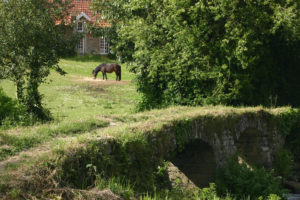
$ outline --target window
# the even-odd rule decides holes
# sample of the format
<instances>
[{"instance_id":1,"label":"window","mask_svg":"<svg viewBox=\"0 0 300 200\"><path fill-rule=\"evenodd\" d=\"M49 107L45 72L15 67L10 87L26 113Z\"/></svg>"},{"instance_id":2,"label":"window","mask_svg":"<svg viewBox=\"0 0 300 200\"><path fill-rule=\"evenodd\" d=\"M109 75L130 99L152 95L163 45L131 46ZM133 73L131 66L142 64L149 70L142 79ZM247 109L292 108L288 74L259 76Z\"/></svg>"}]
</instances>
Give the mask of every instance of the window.
<instances>
[{"instance_id":1,"label":"window","mask_svg":"<svg viewBox=\"0 0 300 200\"><path fill-rule=\"evenodd\" d=\"M78 53L83 54L84 54L84 38L81 38L78 43L77 45L77 49Z\"/></svg>"},{"instance_id":2,"label":"window","mask_svg":"<svg viewBox=\"0 0 300 200\"><path fill-rule=\"evenodd\" d=\"M83 32L83 22L78 22L77 25L77 31L79 32Z\"/></svg>"},{"instance_id":3,"label":"window","mask_svg":"<svg viewBox=\"0 0 300 200\"><path fill-rule=\"evenodd\" d=\"M108 54L109 52L109 46L106 38L102 37L101 39L100 37L100 54Z\"/></svg>"}]
</instances>

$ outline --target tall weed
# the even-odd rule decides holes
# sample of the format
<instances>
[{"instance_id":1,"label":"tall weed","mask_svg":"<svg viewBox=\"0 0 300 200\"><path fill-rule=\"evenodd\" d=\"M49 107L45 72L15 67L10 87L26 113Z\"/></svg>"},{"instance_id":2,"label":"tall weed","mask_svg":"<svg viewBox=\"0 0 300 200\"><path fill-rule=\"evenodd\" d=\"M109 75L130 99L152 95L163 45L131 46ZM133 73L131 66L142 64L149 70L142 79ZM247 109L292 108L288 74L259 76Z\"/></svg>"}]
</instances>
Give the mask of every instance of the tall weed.
<instances>
[{"instance_id":1,"label":"tall weed","mask_svg":"<svg viewBox=\"0 0 300 200\"><path fill-rule=\"evenodd\" d=\"M129 181L124 178L116 177L112 177L108 179L105 178L100 175L98 177L97 175L96 184L97 188L101 190L108 188L115 194L116 194L125 200L129 200L133 198L134 197L134 193L133 186L131 186Z\"/></svg>"}]
</instances>

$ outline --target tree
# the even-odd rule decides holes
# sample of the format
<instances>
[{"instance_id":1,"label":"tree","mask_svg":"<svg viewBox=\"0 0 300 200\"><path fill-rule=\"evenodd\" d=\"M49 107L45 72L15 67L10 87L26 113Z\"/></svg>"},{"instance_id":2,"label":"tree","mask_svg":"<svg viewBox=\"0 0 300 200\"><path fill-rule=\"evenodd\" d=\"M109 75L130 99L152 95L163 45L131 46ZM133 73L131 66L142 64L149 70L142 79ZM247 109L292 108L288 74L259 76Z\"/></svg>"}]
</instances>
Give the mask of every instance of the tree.
<instances>
[{"instance_id":1,"label":"tree","mask_svg":"<svg viewBox=\"0 0 300 200\"><path fill-rule=\"evenodd\" d=\"M55 0L50 1L40 0L9 0L5 2L0 1L0 65L1 69L0 76L1 79L8 79L14 82L17 88L17 95L18 101L26 107L28 112L35 118L43 120L47 120L50 116L47 110L42 107L42 95L38 92L38 87L43 83L50 72L50 69L54 69L64 75L64 71L58 66L59 56L57 53L61 47L60 42L62 38L60 28L55 22L59 21L63 22L63 18L67 8L69 1Z\"/></svg>"},{"instance_id":2,"label":"tree","mask_svg":"<svg viewBox=\"0 0 300 200\"><path fill-rule=\"evenodd\" d=\"M115 26L119 42L115 44L117 50L124 51L132 53L132 61L132 71L136 73L138 90L142 93L144 98L140 105L143 108L148 108L164 106L172 104L191 105L216 104L245 105L256 105L260 104L268 106L279 105L291 105L298 106L300 101L300 82L298 77L300 73L300 10L300 1L254 0L215 0L211 1L183 0L123 0L119 1L105 0L94 0L95 9L103 11L108 20L112 21ZM128 47L129 42L134 44Z\"/></svg>"}]
</instances>

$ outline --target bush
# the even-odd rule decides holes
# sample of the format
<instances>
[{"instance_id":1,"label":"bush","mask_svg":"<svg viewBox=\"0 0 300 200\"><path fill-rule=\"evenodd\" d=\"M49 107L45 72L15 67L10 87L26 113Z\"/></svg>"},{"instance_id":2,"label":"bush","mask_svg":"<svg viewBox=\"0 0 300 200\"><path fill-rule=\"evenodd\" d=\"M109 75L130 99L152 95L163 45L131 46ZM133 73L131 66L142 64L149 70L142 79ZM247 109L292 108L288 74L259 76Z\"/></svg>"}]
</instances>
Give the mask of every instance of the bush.
<instances>
[{"instance_id":1,"label":"bush","mask_svg":"<svg viewBox=\"0 0 300 200\"><path fill-rule=\"evenodd\" d=\"M287 150L283 149L284 150L277 151L275 154L275 159L273 165L275 169L275 173L283 177L283 179L287 179L291 174L291 171L293 163L293 157L291 153Z\"/></svg>"},{"instance_id":2,"label":"bush","mask_svg":"<svg viewBox=\"0 0 300 200\"><path fill-rule=\"evenodd\" d=\"M295 161L300 161L300 116L298 116L296 122L295 121L294 125L291 130L287 136L286 141L286 146L292 153L294 157Z\"/></svg>"},{"instance_id":3,"label":"bush","mask_svg":"<svg viewBox=\"0 0 300 200\"><path fill-rule=\"evenodd\" d=\"M0 125L4 125L3 126L18 124L22 122L25 123L27 120L28 122L28 116L25 111L25 110L22 106L18 104L16 100L14 100L6 95L3 90L4 89L0 88Z\"/></svg>"},{"instance_id":4,"label":"bush","mask_svg":"<svg viewBox=\"0 0 300 200\"><path fill-rule=\"evenodd\" d=\"M219 195L224 195L228 192L235 196L238 199L247 198L245 197L250 197L250 199L257 199L258 197L267 198L271 194L275 194L281 196L286 191L282 189L281 182L281 177L274 177L274 173L272 169L272 171L268 171L263 168L255 168L251 169L245 164L240 164L235 160L230 161L227 165L219 169L217 173L216 181L217 191Z\"/></svg>"}]
</instances>

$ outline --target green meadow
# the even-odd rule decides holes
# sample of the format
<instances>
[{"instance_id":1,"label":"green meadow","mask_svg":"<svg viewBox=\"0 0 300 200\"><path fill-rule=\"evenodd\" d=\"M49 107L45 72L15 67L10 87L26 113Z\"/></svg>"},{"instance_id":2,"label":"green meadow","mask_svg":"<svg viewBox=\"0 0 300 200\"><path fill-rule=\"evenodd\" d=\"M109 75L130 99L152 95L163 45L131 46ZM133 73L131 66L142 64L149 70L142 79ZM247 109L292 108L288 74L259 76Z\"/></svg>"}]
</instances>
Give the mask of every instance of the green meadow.
<instances>
[{"instance_id":1,"label":"green meadow","mask_svg":"<svg viewBox=\"0 0 300 200\"><path fill-rule=\"evenodd\" d=\"M129 72L126 65L122 65L122 78L121 82L115 82L115 73L108 74L108 80L103 82L101 71L98 75L96 80L92 80L92 70L102 62L114 62L114 61L104 58L93 56L85 56L66 59L62 59L59 64L61 68L68 73L64 76L60 75L53 70L51 74L47 79L45 83L40 86L40 91L43 95L43 105L50 110L54 118L54 122L75 121L79 121L90 118L98 117L104 115L127 113L131 113L135 111L135 105L139 96L132 81L133 77L133 74ZM9 81L1 81L1 86L8 96L15 98L16 96L16 89L13 83Z\"/></svg>"},{"instance_id":2,"label":"green meadow","mask_svg":"<svg viewBox=\"0 0 300 200\"><path fill-rule=\"evenodd\" d=\"M116 76L115 73L108 74L108 80L102 80L102 75L100 71L95 81L92 77L92 70L103 62L115 62L104 57L90 56L81 56L72 58L62 59L59 64L62 69L68 73L64 76L60 76L57 72L53 71L44 83L39 87L40 91L43 95L43 103L45 108L49 109L53 117L51 122L44 124L37 124L27 127L21 126L0 130L0 161L6 159L10 156L13 156L20 152L52 140L57 137L64 137L71 136L108 126L113 115L121 115L135 113L135 106L139 96L132 81L134 75L128 71L127 65L122 65L122 81L115 81ZM1 80L1 86L7 95L16 99L16 87L11 81Z\"/></svg>"}]
</instances>

